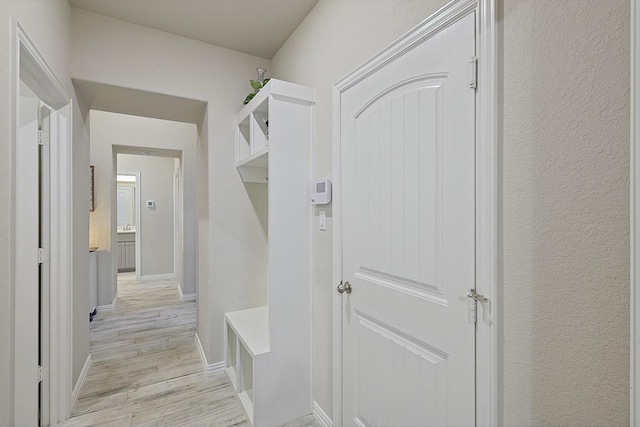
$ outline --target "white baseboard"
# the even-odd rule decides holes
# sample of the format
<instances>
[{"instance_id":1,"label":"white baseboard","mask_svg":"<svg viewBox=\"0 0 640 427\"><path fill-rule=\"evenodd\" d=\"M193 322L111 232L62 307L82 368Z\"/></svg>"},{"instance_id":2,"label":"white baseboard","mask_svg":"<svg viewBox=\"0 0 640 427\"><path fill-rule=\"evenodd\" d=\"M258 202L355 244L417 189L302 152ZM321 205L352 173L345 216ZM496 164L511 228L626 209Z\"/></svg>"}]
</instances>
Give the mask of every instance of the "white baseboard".
<instances>
[{"instance_id":1,"label":"white baseboard","mask_svg":"<svg viewBox=\"0 0 640 427\"><path fill-rule=\"evenodd\" d=\"M174 273L166 273L166 274L144 275L140 275L139 279L137 280L142 281L146 281L165 280L169 280L176 279L176 277Z\"/></svg>"},{"instance_id":2,"label":"white baseboard","mask_svg":"<svg viewBox=\"0 0 640 427\"><path fill-rule=\"evenodd\" d=\"M196 344L201 358L205 374L210 375L220 374L225 372L226 365L224 361L219 362L212 364L208 364L206 358L201 342L197 333L196 332L195 337Z\"/></svg>"},{"instance_id":3,"label":"white baseboard","mask_svg":"<svg viewBox=\"0 0 640 427\"><path fill-rule=\"evenodd\" d=\"M314 401L313 404L313 414L323 427L333 427L333 423L331 419L316 401Z\"/></svg>"},{"instance_id":4,"label":"white baseboard","mask_svg":"<svg viewBox=\"0 0 640 427\"><path fill-rule=\"evenodd\" d=\"M86 360L82 370L76 383L73 389L72 395L72 399L71 408L74 406L79 396L81 390L86 380L87 375L91 365L91 354L89 354Z\"/></svg>"},{"instance_id":5,"label":"white baseboard","mask_svg":"<svg viewBox=\"0 0 640 427\"><path fill-rule=\"evenodd\" d=\"M98 306L96 308L96 312L99 313L110 313L114 311L115 310L117 298L117 293L111 304L104 305Z\"/></svg>"},{"instance_id":6,"label":"white baseboard","mask_svg":"<svg viewBox=\"0 0 640 427\"><path fill-rule=\"evenodd\" d=\"M180 300L183 301L196 301L196 295L195 293L187 294L183 294L182 288L180 284L178 282L177 286Z\"/></svg>"},{"instance_id":7,"label":"white baseboard","mask_svg":"<svg viewBox=\"0 0 640 427\"><path fill-rule=\"evenodd\" d=\"M183 294L181 298L182 301L196 301L196 294L194 293L190 294Z\"/></svg>"},{"instance_id":8,"label":"white baseboard","mask_svg":"<svg viewBox=\"0 0 640 427\"><path fill-rule=\"evenodd\" d=\"M105 305L99 306L96 307L96 312L99 313L103 313L107 312L108 313L112 312L112 306L110 303L109 305Z\"/></svg>"}]
</instances>

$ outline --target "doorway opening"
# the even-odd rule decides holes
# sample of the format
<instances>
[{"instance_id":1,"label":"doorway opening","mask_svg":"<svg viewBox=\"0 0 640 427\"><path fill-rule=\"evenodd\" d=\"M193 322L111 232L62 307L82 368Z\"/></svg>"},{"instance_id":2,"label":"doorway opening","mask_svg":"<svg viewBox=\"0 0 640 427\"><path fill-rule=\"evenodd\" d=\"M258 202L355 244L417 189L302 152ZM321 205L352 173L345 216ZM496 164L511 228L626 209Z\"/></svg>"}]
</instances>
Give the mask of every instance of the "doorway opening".
<instances>
[{"instance_id":1,"label":"doorway opening","mask_svg":"<svg viewBox=\"0 0 640 427\"><path fill-rule=\"evenodd\" d=\"M196 260L188 255L195 253L197 240L196 225L196 148L198 140L197 128L195 124L94 110L88 113L91 124L91 162L94 166L95 211L91 214L90 229L90 245L98 247L97 311L111 311L117 302L118 273L135 273L135 282L155 280L176 280L178 293L194 301L196 294Z\"/></svg>"},{"instance_id":2,"label":"doorway opening","mask_svg":"<svg viewBox=\"0 0 640 427\"><path fill-rule=\"evenodd\" d=\"M139 215L140 211L138 198L140 193L139 185L140 181L140 172L122 172L119 168L117 178L117 194L116 198L117 208L116 207L117 215L116 219L118 240L117 261L118 273L136 271L140 270L136 268L136 264L139 259L136 255L136 241L139 241L137 230L137 225L140 220Z\"/></svg>"},{"instance_id":3,"label":"doorway opening","mask_svg":"<svg viewBox=\"0 0 640 427\"><path fill-rule=\"evenodd\" d=\"M133 146L126 149L127 153L120 153L118 146L116 156L116 220L117 248L116 253L117 273L135 272L136 281L141 282L152 280L173 279L179 280L183 256L182 247L179 243L183 235L182 211L184 207L180 195L183 193L181 175L182 152L164 150L159 152L146 148L140 148L141 153L135 154ZM184 294L184 285L179 283L179 288Z\"/></svg>"}]
</instances>

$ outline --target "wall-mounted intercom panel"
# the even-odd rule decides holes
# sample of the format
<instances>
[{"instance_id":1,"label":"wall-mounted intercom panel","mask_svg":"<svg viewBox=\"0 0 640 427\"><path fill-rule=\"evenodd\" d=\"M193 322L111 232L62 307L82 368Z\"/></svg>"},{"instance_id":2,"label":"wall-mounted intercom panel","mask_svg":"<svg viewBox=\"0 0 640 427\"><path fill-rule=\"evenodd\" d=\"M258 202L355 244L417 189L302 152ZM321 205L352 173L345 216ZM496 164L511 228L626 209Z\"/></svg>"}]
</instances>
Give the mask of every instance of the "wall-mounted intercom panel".
<instances>
[{"instance_id":1,"label":"wall-mounted intercom panel","mask_svg":"<svg viewBox=\"0 0 640 427\"><path fill-rule=\"evenodd\" d=\"M328 179L322 179L314 182L312 186L311 193L311 204L321 205L328 204L331 202L331 181Z\"/></svg>"}]
</instances>

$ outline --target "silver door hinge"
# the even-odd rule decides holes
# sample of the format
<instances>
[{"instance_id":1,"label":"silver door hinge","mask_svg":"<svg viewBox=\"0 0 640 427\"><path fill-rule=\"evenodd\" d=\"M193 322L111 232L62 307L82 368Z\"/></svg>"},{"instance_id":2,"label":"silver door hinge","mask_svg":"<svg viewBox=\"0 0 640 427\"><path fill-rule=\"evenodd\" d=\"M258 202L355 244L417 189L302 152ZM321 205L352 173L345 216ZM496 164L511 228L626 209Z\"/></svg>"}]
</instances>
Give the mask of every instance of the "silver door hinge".
<instances>
[{"instance_id":1,"label":"silver door hinge","mask_svg":"<svg viewBox=\"0 0 640 427\"><path fill-rule=\"evenodd\" d=\"M42 366L38 366L38 382L42 382L48 380L48 370L47 368Z\"/></svg>"},{"instance_id":2,"label":"silver door hinge","mask_svg":"<svg viewBox=\"0 0 640 427\"><path fill-rule=\"evenodd\" d=\"M477 66L478 60L476 56L473 56L469 64L469 88L473 89L477 89Z\"/></svg>"},{"instance_id":3,"label":"silver door hinge","mask_svg":"<svg viewBox=\"0 0 640 427\"><path fill-rule=\"evenodd\" d=\"M48 145L48 143L49 135L47 131L42 130L38 130L38 145L41 146Z\"/></svg>"},{"instance_id":4,"label":"silver door hinge","mask_svg":"<svg viewBox=\"0 0 640 427\"><path fill-rule=\"evenodd\" d=\"M39 248L38 251L38 263L40 264L44 263L49 262L49 252L47 249L43 248Z\"/></svg>"},{"instance_id":5,"label":"silver door hinge","mask_svg":"<svg viewBox=\"0 0 640 427\"><path fill-rule=\"evenodd\" d=\"M477 303L487 301L487 298L482 295L477 293L475 289L471 288L466 295L469 298L468 303L468 317L469 323L477 323Z\"/></svg>"}]
</instances>

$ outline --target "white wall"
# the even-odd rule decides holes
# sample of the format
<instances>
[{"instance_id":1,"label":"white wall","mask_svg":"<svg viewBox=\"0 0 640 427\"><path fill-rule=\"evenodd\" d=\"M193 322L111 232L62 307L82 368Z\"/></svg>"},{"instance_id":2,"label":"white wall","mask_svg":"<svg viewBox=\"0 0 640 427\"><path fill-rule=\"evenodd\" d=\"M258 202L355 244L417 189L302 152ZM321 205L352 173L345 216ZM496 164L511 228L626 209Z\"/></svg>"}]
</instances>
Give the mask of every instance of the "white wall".
<instances>
[{"instance_id":1,"label":"white wall","mask_svg":"<svg viewBox=\"0 0 640 427\"><path fill-rule=\"evenodd\" d=\"M192 253L200 268L198 272L198 330L209 364L223 361L223 312L266 304L265 282L266 237L255 239L261 232L260 221L253 208L250 197L234 165L234 119L250 89L248 80L255 77L255 68L262 66L269 68L269 61L114 19L75 9L72 13L73 78L208 102L204 123L198 123L201 140L198 146L198 181L192 188L198 188L198 194L206 190L207 207L198 204L198 253ZM210 282L209 290L205 290L206 282Z\"/></svg>"},{"instance_id":2,"label":"white wall","mask_svg":"<svg viewBox=\"0 0 640 427\"><path fill-rule=\"evenodd\" d=\"M174 208L173 187L174 165L175 158L124 154L118 154L117 159L118 173L133 172L140 172L140 181L138 185L140 189L140 205L135 208L140 211L140 223L136 225L136 245L140 245L140 275L147 276L174 274ZM153 200L155 206L151 208L146 206L146 200ZM191 137L195 139L195 125L190 126L194 128ZM195 148L195 141L191 144ZM195 246L195 241L191 243Z\"/></svg>"},{"instance_id":3,"label":"white wall","mask_svg":"<svg viewBox=\"0 0 640 427\"><path fill-rule=\"evenodd\" d=\"M504 2L504 94L504 190L504 296L505 338L504 405L505 425L629 425L629 339L629 187L629 2L625 0L599 1L512 0ZM317 90L313 152L316 177L331 176L331 85L436 10L444 1L322 0L272 60L273 76L312 86ZM314 324L313 395L327 413L331 414L331 295L337 285L331 282L331 233L315 231L314 236Z\"/></svg>"},{"instance_id":4,"label":"white wall","mask_svg":"<svg viewBox=\"0 0 640 427\"><path fill-rule=\"evenodd\" d=\"M142 275L161 274L157 268L168 267L173 270L173 221L173 186L172 179L174 167L172 158L159 159L154 157L136 156L132 165L125 160L114 169L114 150L139 147L181 151L184 168L184 191L183 206L185 227L184 234L185 255L194 252L197 244L195 205L197 128L194 124L155 119L98 111L90 111L91 133L91 162L95 167L94 173L96 202L95 211L91 213L90 241L92 246L98 246L98 305L111 304L116 293L117 265L111 263L111 251L117 239L113 221L117 170L126 171L131 167L135 169L127 172L146 171L146 177L141 176L142 197L145 201L148 194L160 203L155 211L141 210L142 220ZM185 294L195 293L195 282L196 268L194 259L185 259L185 267L181 285ZM165 194L159 194L153 181L159 181L160 177L150 178L149 174L156 174L153 168L147 169L148 163L156 160L160 162L165 161L166 183ZM161 236L166 238L164 242L170 251L168 258L162 258L163 266L158 266L153 259L156 253L145 250L147 244L162 246L156 239ZM163 224L153 225L154 215L166 209L167 216ZM145 229L145 221L150 221L149 228ZM165 230L158 234L158 228Z\"/></svg>"},{"instance_id":5,"label":"white wall","mask_svg":"<svg viewBox=\"0 0 640 427\"><path fill-rule=\"evenodd\" d=\"M16 65L11 63L11 18L17 18L66 90L70 99L76 99L70 81L70 7L66 0L45 1L1 0L0 5L0 94L0 194L4 195L0 199L0 326L0 404L0 425L12 425L13 389L13 318L16 309L13 305L12 255L13 205L16 195L13 190L14 167L13 132L11 128L11 111L15 106L11 91L11 69ZM86 195L88 191L87 180L74 180L74 220L73 323L73 383L77 379L88 354L88 318L87 314L88 300L88 212ZM81 120L74 121L73 146L73 176L87 176L89 150L87 133ZM74 116L81 117L76 102Z\"/></svg>"}]
</instances>

